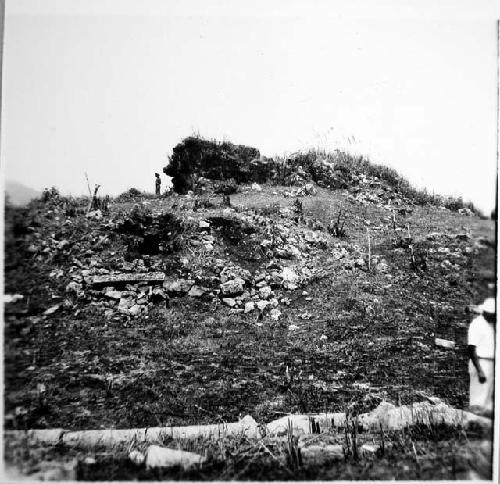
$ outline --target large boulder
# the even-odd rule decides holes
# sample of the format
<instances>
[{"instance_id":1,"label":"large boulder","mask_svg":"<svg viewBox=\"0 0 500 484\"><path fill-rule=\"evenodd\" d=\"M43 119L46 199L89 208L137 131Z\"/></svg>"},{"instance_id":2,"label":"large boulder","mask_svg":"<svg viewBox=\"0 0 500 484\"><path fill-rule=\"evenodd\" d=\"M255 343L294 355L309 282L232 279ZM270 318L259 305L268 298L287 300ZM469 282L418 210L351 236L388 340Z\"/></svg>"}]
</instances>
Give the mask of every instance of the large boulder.
<instances>
[{"instance_id":1,"label":"large boulder","mask_svg":"<svg viewBox=\"0 0 500 484\"><path fill-rule=\"evenodd\" d=\"M243 294L244 291L245 281L239 278L237 278L228 281L220 285L221 295L226 298L234 297Z\"/></svg>"},{"instance_id":2,"label":"large boulder","mask_svg":"<svg viewBox=\"0 0 500 484\"><path fill-rule=\"evenodd\" d=\"M233 179L238 183L248 183L251 179L250 161L260 158L259 149L243 145L235 145L229 142L220 142L208 140L193 136L185 139L173 148L173 154L169 158L169 163L163 170L166 175L173 177L173 189L179 193L186 193L194 188L195 180L201 176L211 180L226 180Z\"/></svg>"}]
</instances>

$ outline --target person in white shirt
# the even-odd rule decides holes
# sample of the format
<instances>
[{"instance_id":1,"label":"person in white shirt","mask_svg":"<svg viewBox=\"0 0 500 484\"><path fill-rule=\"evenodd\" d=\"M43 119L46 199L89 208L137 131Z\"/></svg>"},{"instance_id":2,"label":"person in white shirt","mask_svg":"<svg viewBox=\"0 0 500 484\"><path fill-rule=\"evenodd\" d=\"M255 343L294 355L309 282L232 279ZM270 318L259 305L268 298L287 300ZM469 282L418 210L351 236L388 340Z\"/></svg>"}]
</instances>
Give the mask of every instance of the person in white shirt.
<instances>
[{"instance_id":1,"label":"person in white shirt","mask_svg":"<svg viewBox=\"0 0 500 484\"><path fill-rule=\"evenodd\" d=\"M487 298L479 308L482 314L474 318L469 327L468 332L469 369L470 383L470 410L485 415L492 415L494 406L493 400L494 394L494 370L495 348L496 308L496 302L494 298Z\"/></svg>"}]
</instances>

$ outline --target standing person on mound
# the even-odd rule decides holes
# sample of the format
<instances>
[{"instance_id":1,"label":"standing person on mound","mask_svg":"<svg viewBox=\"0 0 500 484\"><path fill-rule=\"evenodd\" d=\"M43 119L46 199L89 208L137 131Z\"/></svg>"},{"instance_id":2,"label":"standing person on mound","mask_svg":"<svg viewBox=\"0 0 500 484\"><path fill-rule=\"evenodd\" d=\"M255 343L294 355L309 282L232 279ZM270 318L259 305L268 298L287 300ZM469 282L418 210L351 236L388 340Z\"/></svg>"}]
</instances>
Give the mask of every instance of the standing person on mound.
<instances>
[{"instance_id":1,"label":"standing person on mound","mask_svg":"<svg viewBox=\"0 0 500 484\"><path fill-rule=\"evenodd\" d=\"M469 369L470 383L470 409L475 412L487 415L492 415L494 406L494 382L495 348L496 312L496 302L494 298L487 298L479 308L482 314L474 318L469 327L468 332Z\"/></svg>"},{"instance_id":2,"label":"standing person on mound","mask_svg":"<svg viewBox=\"0 0 500 484\"><path fill-rule=\"evenodd\" d=\"M161 179L159 173L155 173L155 178L156 176L155 183L155 192L158 197L160 195L161 183Z\"/></svg>"}]
</instances>

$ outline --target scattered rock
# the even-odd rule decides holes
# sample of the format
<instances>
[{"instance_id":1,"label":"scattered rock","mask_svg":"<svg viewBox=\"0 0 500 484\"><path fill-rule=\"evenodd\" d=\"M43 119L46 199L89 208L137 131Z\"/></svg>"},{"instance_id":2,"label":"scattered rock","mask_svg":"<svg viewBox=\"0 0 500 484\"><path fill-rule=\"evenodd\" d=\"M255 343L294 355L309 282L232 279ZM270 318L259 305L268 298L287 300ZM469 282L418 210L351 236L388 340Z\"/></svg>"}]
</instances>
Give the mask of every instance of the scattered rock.
<instances>
[{"instance_id":1,"label":"scattered rock","mask_svg":"<svg viewBox=\"0 0 500 484\"><path fill-rule=\"evenodd\" d=\"M145 462L146 458L146 457L142 452L135 450L134 450L129 453L129 460L136 465L141 465Z\"/></svg>"},{"instance_id":2,"label":"scattered rock","mask_svg":"<svg viewBox=\"0 0 500 484\"><path fill-rule=\"evenodd\" d=\"M240 296L244 291L244 287L245 281L239 278L237 279L230 280L220 285L221 294L225 297Z\"/></svg>"},{"instance_id":3,"label":"scattered rock","mask_svg":"<svg viewBox=\"0 0 500 484\"><path fill-rule=\"evenodd\" d=\"M284 267L280 274L280 276L283 281L283 286L284 288L289 290L293 290L297 289L298 285L297 284L299 280L299 275L289 267Z\"/></svg>"},{"instance_id":4,"label":"scattered rock","mask_svg":"<svg viewBox=\"0 0 500 484\"><path fill-rule=\"evenodd\" d=\"M181 279L171 280L164 280L163 286L167 293L171 295L183 295L188 293L191 288L196 282L193 280Z\"/></svg>"},{"instance_id":5,"label":"scattered rock","mask_svg":"<svg viewBox=\"0 0 500 484\"><path fill-rule=\"evenodd\" d=\"M419 341L415 341L415 345L424 351L429 351L432 349L429 346Z\"/></svg>"},{"instance_id":6,"label":"scattered rock","mask_svg":"<svg viewBox=\"0 0 500 484\"><path fill-rule=\"evenodd\" d=\"M166 297L165 290L162 288L154 288L151 293L151 299L153 303L159 302L163 301Z\"/></svg>"},{"instance_id":7,"label":"scattered rock","mask_svg":"<svg viewBox=\"0 0 500 484\"><path fill-rule=\"evenodd\" d=\"M189 290L188 295L188 296L193 297L199 297L203 296L206 292L207 291L199 286L195 285Z\"/></svg>"},{"instance_id":8,"label":"scattered rock","mask_svg":"<svg viewBox=\"0 0 500 484\"><path fill-rule=\"evenodd\" d=\"M120 312L124 313L128 313L128 309L134 305L134 301L133 298L127 297L122 297L119 302L118 309Z\"/></svg>"},{"instance_id":9,"label":"scattered rock","mask_svg":"<svg viewBox=\"0 0 500 484\"><path fill-rule=\"evenodd\" d=\"M269 300L269 305L273 307L277 307L279 304L279 303L278 299L274 297Z\"/></svg>"},{"instance_id":10,"label":"scattered rock","mask_svg":"<svg viewBox=\"0 0 500 484\"><path fill-rule=\"evenodd\" d=\"M141 311L141 306L137 304L136 304L131 307L130 307L128 311L130 315L135 316L139 315Z\"/></svg>"},{"instance_id":11,"label":"scattered rock","mask_svg":"<svg viewBox=\"0 0 500 484\"><path fill-rule=\"evenodd\" d=\"M268 299L271 295L272 291L270 287L268 286L264 286L259 289L259 295L264 299Z\"/></svg>"},{"instance_id":12,"label":"scattered rock","mask_svg":"<svg viewBox=\"0 0 500 484\"><path fill-rule=\"evenodd\" d=\"M362 454L369 455L375 455L379 449L379 446L370 444L363 444L360 449Z\"/></svg>"},{"instance_id":13,"label":"scattered rock","mask_svg":"<svg viewBox=\"0 0 500 484\"><path fill-rule=\"evenodd\" d=\"M250 301L245 303L244 312L247 313L248 313L254 310L255 308L255 303L252 301Z\"/></svg>"},{"instance_id":14,"label":"scattered rock","mask_svg":"<svg viewBox=\"0 0 500 484\"><path fill-rule=\"evenodd\" d=\"M249 271L237 266L230 265L223 268L221 272L220 277L221 283L224 283L233 279L240 279L248 283L252 278L251 274ZM220 259L219 263L223 264L225 262Z\"/></svg>"},{"instance_id":15,"label":"scattered rock","mask_svg":"<svg viewBox=\"0 0 500 484\"><path fill-rule=\"evenodd\" d=\"M222 298L222 302L228 306L231 307L235 307L237 303L236 302L234 298Z\"/></svg>"},{"instance_id":16,"label":"scattered rock","mask_svg":"<svg viewBox=\"0 0 500 484\"><path fill-rule=\"evenodd\" d=\"M261 311L264 311L265 309L269 304L269 302L268 301L264 301L260 300L256 302L256 304L257 308Z\"/></svg>"},{"instance_id":17,"label":"scattered rock","mask_svg":"<svg viewBox=\"0 0 500 484\"><path fill-rule=\"evenodd\" d=\"M448 349L455 349L455 342L453 341L443 339L439 338L435 338L435 344L436 346Z\"/></svg>"},{"instance_id":18,"label":"scattered rock","mask_svg":"<svg viewBox=\"0 0 500 484\"><path fill-rule=\"evenodd\" d=\"M77 294L82 291L82 285L74 281L72 281L66 285L65 292L69 293L73 293Z\"/></svg>"},{"instance_id":19,"label":"scattered rock","mask_svg":"<svg viewBox=\"0 0 500 484\"><path fill-rule=\"evenodd\" d=\"M270 316L272 320L278 321L281 315L281 311L279 309L273 308L270 312Z\"/></svg>"},{"instance_id":20,"label":"scattered rock","mask_svg":"<svg viewBox=\"0 0 500 484\"><path fill-rule=\"evenodd\" d=\"M172 449L155 445L151 445L146 452L145 461L146 468L168 467L181 466L186 469L194 465L200 465L206 460L203 456L190 452L176 449Z\"/></svg>"},{"instance_id":21,"label":"scattered rock","mask_svg":"<svg viewBox=\"0 0 500 484\"><path fill-rule=\"evenodd\" d=\"M46 315L51 315L58 311L61 305L59 304L57 304L47 309L43 314Z\"/></svg>"}]
</instances>

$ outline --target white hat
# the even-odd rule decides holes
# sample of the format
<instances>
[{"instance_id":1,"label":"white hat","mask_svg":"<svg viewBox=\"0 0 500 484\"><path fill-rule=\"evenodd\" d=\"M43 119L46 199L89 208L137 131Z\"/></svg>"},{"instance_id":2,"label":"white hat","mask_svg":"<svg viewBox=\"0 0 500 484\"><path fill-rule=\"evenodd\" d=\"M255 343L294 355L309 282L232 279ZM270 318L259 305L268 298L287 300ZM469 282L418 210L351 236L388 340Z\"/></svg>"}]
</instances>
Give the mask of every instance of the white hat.
<instances>
[{"instance_id":1,"label":"white hat","mask_svg":"<svg viewBox=\"0 0 500 484\"><path fill-rule=\"evenodd\" d=\"M480 310L485 313L496 314L496 302L495 298L487 298L479 307Z\"/></svg>"}]
</instances>

